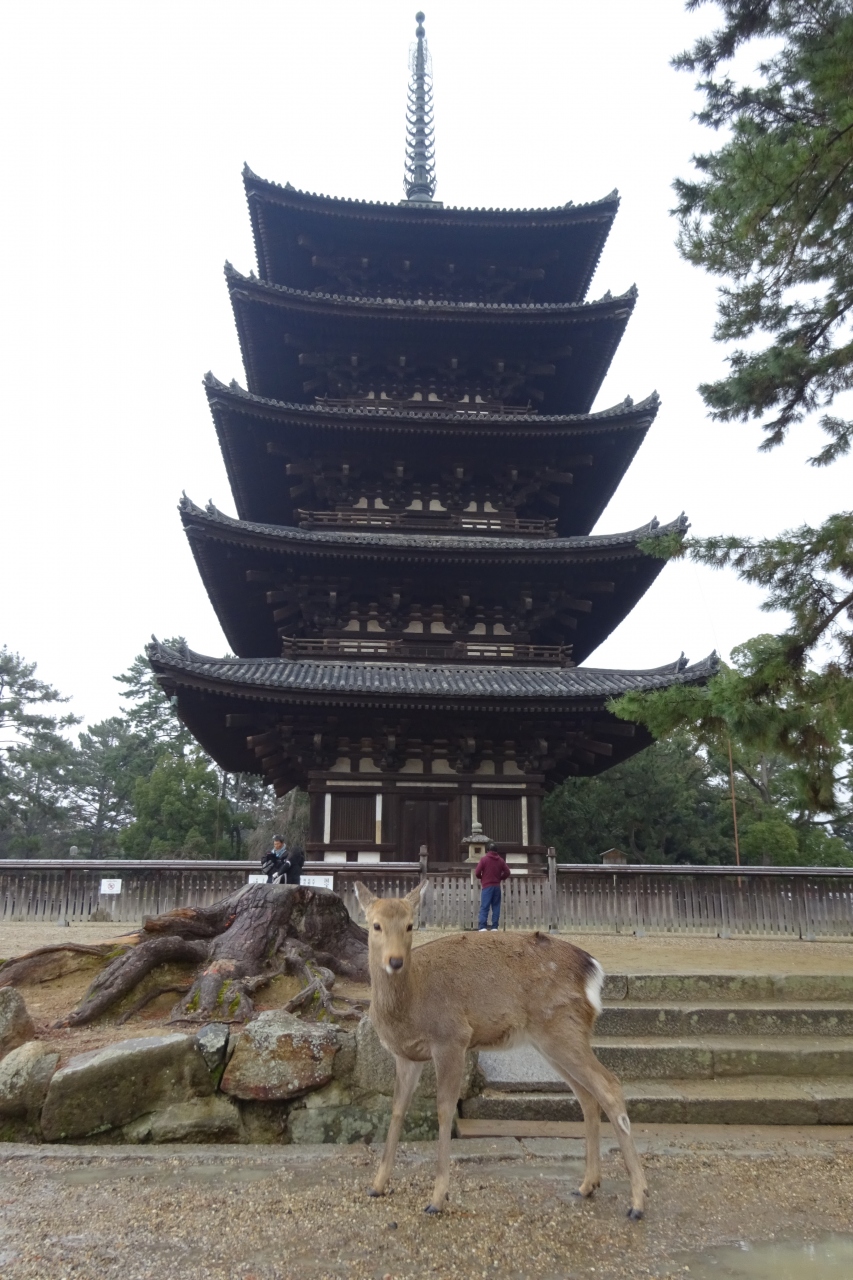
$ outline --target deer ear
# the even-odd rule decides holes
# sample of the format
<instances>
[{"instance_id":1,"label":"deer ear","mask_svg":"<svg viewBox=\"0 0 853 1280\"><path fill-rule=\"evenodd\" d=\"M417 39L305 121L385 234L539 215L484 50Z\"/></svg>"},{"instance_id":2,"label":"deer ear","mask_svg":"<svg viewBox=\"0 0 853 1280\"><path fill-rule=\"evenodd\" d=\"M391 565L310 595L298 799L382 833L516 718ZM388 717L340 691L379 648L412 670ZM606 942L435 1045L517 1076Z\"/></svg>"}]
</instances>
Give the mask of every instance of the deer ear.
<instances>
[{"instance_id":1,"label":"deer ear","mask_svg":"<svg viewBox=\"0 0 853 1280\"><path fill-rule=\"evenodd\" d=\"M417 910L424 897L429 884L428 880L423 880L415 889L405 896L404 900L409 904L413 911Z\"/></svg>"},{"instance_id":2,"label":"deer ear","mask_svg":"<svg viewBox=\"0 0 853 1280\"><path fill-rule=\"evenodd\" d=\"M375 896L362 882L357 881L354 886L356 896L362 911L366 914L368 909L376 900Z\"/></svg>"}]
</instances>

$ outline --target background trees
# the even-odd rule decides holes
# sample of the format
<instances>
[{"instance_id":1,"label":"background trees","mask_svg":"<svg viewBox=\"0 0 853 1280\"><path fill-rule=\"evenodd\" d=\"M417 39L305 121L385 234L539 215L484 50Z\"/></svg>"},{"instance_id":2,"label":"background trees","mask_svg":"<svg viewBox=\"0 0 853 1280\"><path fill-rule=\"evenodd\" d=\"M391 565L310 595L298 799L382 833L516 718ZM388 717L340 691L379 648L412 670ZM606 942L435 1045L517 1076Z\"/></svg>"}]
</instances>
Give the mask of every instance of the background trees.
<instances>
[{"instance_id":1,"label":"background trees","mask_svg":"<svg viewBox=\"0 0 853 1280\"><path fill-rule=\"evenodd\" d=\"M299 792L277 801L254 776L226 774L201 750L178 719L142 654L116 679L122 687L123 712L72 736L78 717L60 711L63 695L36 677L36 665L5 649L0 650L0 857L67 857L72 846L89 857L258 857L280 828L292 842L304 836L308 799Z\"/></svg>"},{"instance_id":2,"label":"background trees","mask_svg":"<svg viewBox=\"0 0 853 1280\"><path fill-rule=\"evenodd\" d=\"M56 710L65 700L59 692L36 677L36 664L27 662L4 646L0 652L0 856L34 857L41 847L56 837L67 817L70 800L70 777L74 760L74 750L64 732L80 721L73 715Z\"/></svg>"},{"instance_id":3,"label":"background trees","mask_svg":"<svg viewBox=\"0 0 853 1280\"><path fill-rule=\"evenodd\" d=\"M717 341L739 343L728 352L729 375L699 388L714 419L729 421L761 420L764 450L781 445L792 427L816 410L829 441L810 462L821 467L844 457L853 442L853 421L828 410L848 405L853 376L853 12L847 0L716 0L723 25L675 60L676 66L700 73L704 107L697 118L724 137L718 149L693 158L699 176L676 182L681 254L725 281L719 289ZM757 540L734 535L687 539L664 550L714 567L727 568L767 591L763 608L788 615L783 632L758 636L741 646L708 688L622 698L616 713L645 722L656 736L687 731L711 757L733 751L740 777L749 780L745 852L772 847L778 861L841 859L849 837L853 730L853 511L830 514L820 527L800 526ZM742 47L759 38L770 38L773 53L757 67L757 84L738 84L730 74L731 60ZM762 782L761 761L784 779L784 796L773 798ZM705 0L689 0L688 8L698 8Z\"/></svg>"}]
</instances>

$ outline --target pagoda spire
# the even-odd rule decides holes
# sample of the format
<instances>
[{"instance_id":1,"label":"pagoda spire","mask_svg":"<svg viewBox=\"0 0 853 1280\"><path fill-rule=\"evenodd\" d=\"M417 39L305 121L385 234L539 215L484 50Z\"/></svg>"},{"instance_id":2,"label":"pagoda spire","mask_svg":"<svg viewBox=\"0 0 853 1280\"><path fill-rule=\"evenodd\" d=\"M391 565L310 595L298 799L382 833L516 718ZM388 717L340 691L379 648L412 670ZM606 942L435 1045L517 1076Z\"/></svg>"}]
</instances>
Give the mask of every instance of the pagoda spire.
<instances>
[{"instance_id":1,"label":"pagoda spire","mask_svg":"<svg viewBox=\"0 0 853 1280\"><path fill-rule=\"evenodd\" d=\"M432 92L432 67L423 24L425 15L420 10L416 15L416 42L411 45L409 58L410 78L408 94L406 160L404 184L407 200L417 202L432 201L436 189Z\"/></svg>"}]
</instances>

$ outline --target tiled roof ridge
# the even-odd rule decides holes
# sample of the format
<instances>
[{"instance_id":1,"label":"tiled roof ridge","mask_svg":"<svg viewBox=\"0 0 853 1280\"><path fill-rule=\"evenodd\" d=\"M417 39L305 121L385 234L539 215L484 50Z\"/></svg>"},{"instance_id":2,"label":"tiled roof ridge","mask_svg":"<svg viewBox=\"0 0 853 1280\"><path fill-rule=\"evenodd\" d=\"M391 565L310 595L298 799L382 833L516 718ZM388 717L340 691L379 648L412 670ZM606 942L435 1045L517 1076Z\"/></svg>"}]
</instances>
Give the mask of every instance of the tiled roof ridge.
<instances>
[{"instance_id":1,"label":"tiled roof ridge","mask_svg":"<svg viewBox=\"0 0 853 1280\"><path fill-rule=\"evenodd\" d=\"M592 422L660 408L661 398L656 389L637 402L629 395L613 406L585 414L577 414L501 413L478 410L476 405L466 409L450 410L445 414L432 410L396 406L383 408L383 401L350 406L331 406L321 403L308 403L284 401L258 395L243 388L234 379L229 383L222 382L209 370L202 379L203 386L215 392L223 392L255 404L284 410L313 413L323 416L373 417L387 419L398 417L435 421L453 417L467 422L476 416L480 422L497 421L549 424Z\"/></svg>"},{"instance_id":2,"label":"tiled roof ridge","mask_svg":"<svg viewBox=\"0 0 853 1280\"><path fill-rule=\"evenodd\" d=\"M412 310L446 309L459 312L482 311L525 315L530 313L549 312L563 313L584 311L612 304L635 302L638 295L638 289L635 283L622 293L614 295L609 290L600 298L580 302L496 303L477 301L456 301L448 299L406 299L387 297L350 295L297 289L291 286L273 283L258 277L252 272L247 276L236 269L230 262L226 261L224 271L228 285L244 285L262 293L274 294L299 300L331 302L364 307L390 307Z\"/></svg>"},{"instance_id":3,"label":"tiled roof ridge","mask_svg":"<svg viewBox=\"0 0 853 1280\"><path fill-rule=\"evenodd\" d=\"M550 539L517 537L507 538L444 534L341 530L307 530L292 526L240 520L221 511L210 502L202 509L183 492L178 509L186 515L248 532L308 543L321 544L384 547L415 547L445 549L450 547L474 550L494 549L520 551L533 549L542 553L585 547L629 546L642 538L664 536L672 532L686 532L690 524L684 512L675 519L662 525L656 517L637 529L611 534L581 535Z\"/></svg>"},{"instance_id":4,"label":"tiled roof ridge","mask_svg":"<svg viewBox=\"0 0 853 1280\"><path fill-rule=\"evenodd\" d=\"M488 667L454 664L292 659L217 658L192 651L187 645L175 650L153 638L145 650L150 662L208 679L241 683L248 687L284 688L298 692L419 694L465 696L609 696L632 689L704 682L719 671L719 658L715 651L690 666L683 654L677 660L652 669L505 667Z\"/></svg>"},{"instance_id":5,"label":"tiled roof ridge","mask_svg":"<svg viewBox=\"0 0 853 1280\"><path fill-rule=\"evenodd\" d=\"M366 210L374 208L390 211L406 208L411 210L412 206L406 203L387 201L373 201L357 198L332 196L322 193L308 192L297 188L288 182L282 184L263 178L252 170L244 161L243 173L244 185L250 180L272 190L321 203L348 206ZM620 200L618 189L614 188L610 193L596 200L577 203L569 201L562 205L535 208L473 207L442 205L433 206L435 213L508 214L542 215L594 210L609 203L615 203L618 207ZM421 211L422 206L418 206L417 212Z\"/></svg>"}]
</instances>

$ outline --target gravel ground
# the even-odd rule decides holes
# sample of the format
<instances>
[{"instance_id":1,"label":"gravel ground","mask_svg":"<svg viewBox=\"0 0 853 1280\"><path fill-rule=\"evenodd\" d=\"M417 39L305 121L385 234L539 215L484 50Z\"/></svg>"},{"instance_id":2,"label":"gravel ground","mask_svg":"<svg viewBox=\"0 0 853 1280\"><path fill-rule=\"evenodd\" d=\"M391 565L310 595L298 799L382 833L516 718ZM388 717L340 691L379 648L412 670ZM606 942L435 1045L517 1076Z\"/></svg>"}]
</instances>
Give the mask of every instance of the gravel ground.
<instances>
[{"instance_id":1,"label":"gravel ground","mask_svg":"<svg viewBox=\"0 0 853 1280\"><path fill-rule=\"evenodd\" d=\"M853 940L804 942L797 939L718 938L682 935L622 935L584 932L561 935L596 956L608 971L626 973L732 971L808 973L853 973ZM7 958L43 946L107 941L133 932L137 926L130 924L74 924L69 927L21 922L0 924L0 957ZM418 930L414 936L415 946L445 935L443 931Z\"/></svg>"},{"instance_id":2,"label":"gravel ground","mask_svg":"<svg viewBox=\"0 0 853 1280\"><path fill-rule=\"evenodd\" d=\"M455 1142L451 1203L438 1219L423 1215L431 1184L432 1144L411 1144L402 1149L392 1194L381 1201L365 1196L378 1153L363 1147L270 1148L150 1147L51 1149L8 1145L0 1156L0 1276L7 1280L288 1280L292 1278L390 1280L425 1277L497 1277L510 1280L552 1280L596 1276L596 1280L683 1279L705 1250L746 1240L816 1239L825 1232L849 1232L853 1191L853 1140L849 1129L833 1142L831 1132L752 1130L747 1141L732 1130L684 1139L640 1138L651 1188L650 1212L640 1225L627 1221L628 1183L618 1158L605 1155L603 1188L592 1202L576 1202L570 1194L580 1177L579 1143L570 1140Z\"/></svg>"}]
</instances>

